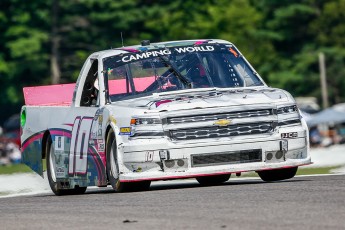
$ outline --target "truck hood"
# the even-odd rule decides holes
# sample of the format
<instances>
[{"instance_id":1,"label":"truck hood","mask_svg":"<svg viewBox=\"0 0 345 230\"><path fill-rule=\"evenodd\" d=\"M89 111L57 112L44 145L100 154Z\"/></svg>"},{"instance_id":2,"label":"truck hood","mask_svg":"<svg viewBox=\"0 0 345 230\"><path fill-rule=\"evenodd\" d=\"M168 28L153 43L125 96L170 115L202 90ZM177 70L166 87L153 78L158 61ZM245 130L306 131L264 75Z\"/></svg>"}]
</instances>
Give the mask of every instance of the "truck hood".
<instances>
[{"instance_id":1,"label":"truck hood","mask_svg":"<svg viewBox=\"0 0 345 230\"><path fill-rule=\"evenodd\" d=\"M250 88L244 89L234 89L228 90L213 88L215 89L194 89L188 90L154 94L152 96L123 101L115 102L116 105L120 106L145 109L149 110L153 112L171 111L206 108L235 106L254 105L270 105L286 103L294 101L290 94L283 90L279 89L265 87L257 89Z\"/></svg>"}]
</instances>

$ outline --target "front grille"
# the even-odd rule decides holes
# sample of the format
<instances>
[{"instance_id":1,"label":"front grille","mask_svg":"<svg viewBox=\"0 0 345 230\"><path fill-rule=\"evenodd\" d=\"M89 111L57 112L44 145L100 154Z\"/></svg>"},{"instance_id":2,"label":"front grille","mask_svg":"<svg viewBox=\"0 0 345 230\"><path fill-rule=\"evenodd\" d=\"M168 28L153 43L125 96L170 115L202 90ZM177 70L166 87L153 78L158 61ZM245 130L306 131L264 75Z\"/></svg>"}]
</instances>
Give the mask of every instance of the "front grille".
<instances>
[{"instance_id":1,"label":"front grille","mask_svg":"<svg viewBox=\"0 0 345 230\"><path fill-rule=\"evenodd\" d=\"M275 123L271 122L263 122L261 123L255 123L239 124L222 127L215 126L209 127L203 127L187 129L173 130L170 131L170 138L177 140L189 140L209 138L215 138L228 137L244 135L263 134L268 133L273 131L275 127Z\"/></svg>"},{"instance_id":2,"label":"front grille","mask_svg":"<svg viewBox=\"0 0 345 230\"><path fill-rule=\"evenodd\" d=\"M192 167L209 166L218 165L235 164L242 163L261 162L262 160L262 150L260 149L256 149L252 150L245 150L233 152L211 153L213 154L202 154L192 155L191 158L191 163Z\"/></svg>"},{"instance_id":3,"label":"front grille","mask_svg":"<svg viewBox=\"0 0 345 230\"><path fill-rule=\"evenodd\" d=\"M191 116L177 117L173 117L167 118L166 122L169 124L176 124L188 122L198 122L211 121L215 121L221 119L234 119L243 118L258 117L267 116L275 114L275 110L271 109L262 109L260 110L253 110L243 111L231 112L215 114L195 115Z\"/></svg>"}]
</instances>

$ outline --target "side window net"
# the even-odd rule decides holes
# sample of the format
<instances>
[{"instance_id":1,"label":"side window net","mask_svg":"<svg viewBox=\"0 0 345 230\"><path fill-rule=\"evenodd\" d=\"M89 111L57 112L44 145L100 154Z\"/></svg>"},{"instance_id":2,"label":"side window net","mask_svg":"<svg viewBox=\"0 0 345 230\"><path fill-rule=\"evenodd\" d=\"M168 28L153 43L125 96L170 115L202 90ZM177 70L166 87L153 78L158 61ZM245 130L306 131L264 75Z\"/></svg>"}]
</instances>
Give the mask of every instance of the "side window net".
<instances>
[{"instance_id":1,"label":"side window net","mask_svg":"<svg viewBox=\"0 0 345 230\"><path fill-rule=\"evenodd\" d=\"M81 106L87 107L92 106L96 106L98 102L98 75L98 61L94 60L86 77L81 98L80 105Z\"/></svg>"}]
</instances>

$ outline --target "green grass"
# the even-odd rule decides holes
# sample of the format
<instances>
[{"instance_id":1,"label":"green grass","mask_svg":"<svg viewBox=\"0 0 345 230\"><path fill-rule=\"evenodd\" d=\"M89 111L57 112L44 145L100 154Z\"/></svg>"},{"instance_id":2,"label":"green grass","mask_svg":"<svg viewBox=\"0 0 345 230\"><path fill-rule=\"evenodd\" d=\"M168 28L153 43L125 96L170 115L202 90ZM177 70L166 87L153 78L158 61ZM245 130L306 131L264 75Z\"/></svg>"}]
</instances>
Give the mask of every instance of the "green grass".
<instances>
[{"instance_id":1,"label":"green grass","mask_svg":"<svg viewBox=\"0 0 345 230\"><path fill-rule=\"evenodd\" d=\"M5 174L21 173L32 172L33 172L29 167L23 164L15 164L17 165L12 165L0 166L0 175Z\"/></svg>"},{"instance_id":2,"label":"green grass","mask_svg":"<svg viewBox=\"0 0 345 230\"><path fill-rule=\"evenodd\" d=\"M1 165L0 168L0 175L8 174L19 173L26 173L30 172L35 173L29 167L24 164L17 164L15 165L5 165L7 166ZM46 169L46 161L44 158L42 162L43 166L43 171L47 170Z\"/></svg>"},{"instance_id":3,"label":"green grass","mask_svg":"<svg viewBox=\"0 0 345 230\"><path fill-rule=\"evenodd\" d=\"M0 197L5 196L11 194L8 192L0 192Z\"/></svg>"},{"instance_id":4,"label":"green grass","mask_svg":"<svg viewBox=\"0 0 345 230\"><path fill-rule=\"evenodd\" d=\"M304 175L321 174L332 174L331 171L338 168L343 167L341 166L333 166L329 167L313 168L309 168L299 167L299 168L297 172L297 175Z\"/></svg>"}]
</instances>

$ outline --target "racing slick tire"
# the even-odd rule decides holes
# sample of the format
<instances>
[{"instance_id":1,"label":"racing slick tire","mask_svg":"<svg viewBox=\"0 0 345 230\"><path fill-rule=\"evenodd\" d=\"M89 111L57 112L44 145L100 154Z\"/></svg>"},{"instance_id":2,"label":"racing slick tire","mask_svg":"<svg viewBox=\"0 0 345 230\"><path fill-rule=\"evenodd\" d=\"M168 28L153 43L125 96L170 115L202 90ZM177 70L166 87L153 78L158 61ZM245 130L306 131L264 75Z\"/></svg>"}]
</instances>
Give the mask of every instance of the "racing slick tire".
<instances>
[{"instance_id":1,"label":"racing slick tire","mask_svg":"<svg viewBox=\"0 0 345 230\"><path fill-rule=\"evenodd\" d=\"M294 177L296 174L298 167L291 167L293 168L288 168L269 170L259 171L257 172L260 177L263 181L269 182L283 180L289 179Z\"/></svg>"},{"instance_id":2,"label":"racing slick tire","mask_svg":"<svg viewBox=\"0 0 345 230\"><path fill-rule=\"evenodd\" d=\"M231 174L223 174L221 175L209 176L197 177L196 179L199 183L200 184L206 186L218 185L223 183L229 180Z\"/></svg>"},{"instance_id":3,"label":"racing slick tire","mask_svg":"<svg viewBox=\"0 0 345 230\"><path fill-rule=\"evenodd\" d=\"M117 151L114 131L111 129L108 134L106 142L106 155L107 159L106 164L106 168L108 179L108 180L113 188L116 192L126 192L141 191L148 190L150 186L151 182L151 181L129 182L121 182L119 179L119 170L117 156Z\"/></svg>"},{"instance_id":4,"label":"racing slick tire","mask_svg":"<svg viewBox=\"0 0 345 230\"><path fill-rule=\"evenodd\" d=\"M46 161L47 175L50 187L54 194L58 196L65 195L73 195L82 194L86 192L87 187L76 187L73 189L62 189L58 188L58 187L55 170L56 170L56 165L55 158L54 151L54 146L52 145L52 141L51 136L48 136L46 146Z\"/></svg>"}]
</instances>

